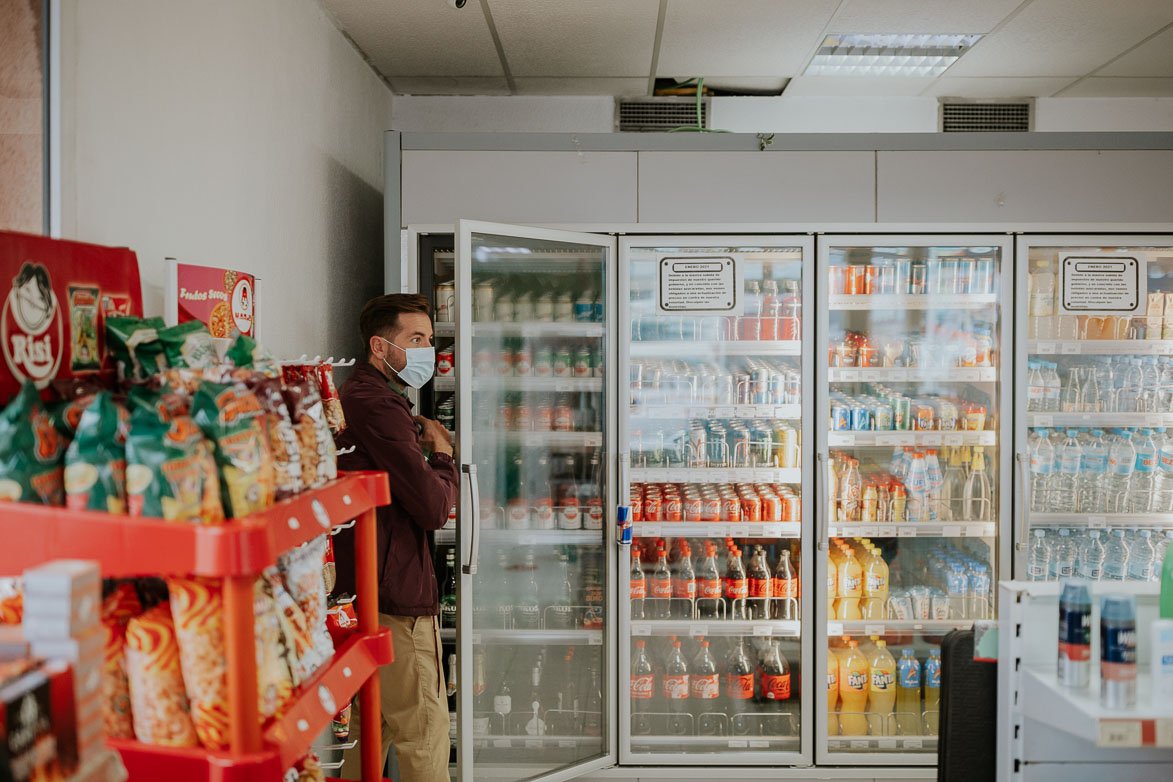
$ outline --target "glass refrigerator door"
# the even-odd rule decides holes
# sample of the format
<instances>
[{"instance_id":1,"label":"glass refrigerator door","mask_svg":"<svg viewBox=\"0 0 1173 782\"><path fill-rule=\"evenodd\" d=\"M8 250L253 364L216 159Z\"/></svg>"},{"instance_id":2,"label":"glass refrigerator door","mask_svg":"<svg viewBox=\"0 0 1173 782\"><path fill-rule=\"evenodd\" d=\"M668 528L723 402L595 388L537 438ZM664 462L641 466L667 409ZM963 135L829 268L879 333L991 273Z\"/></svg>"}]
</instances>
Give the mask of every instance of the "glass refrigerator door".
<instances>
[{"instance_id":1,"label":"glass refrigerator door","mask_svg":"<svg viewBox=\"0 0 1173 782\"><path fill-rule=\"evenodd\" d=\"M626 630L619 639L619 676L631 684L620 689L621 762L657 764L810 764L813 751L807 705L815 691L802 624L811 616L812 597L799 589L814 571L801 531L810 527L809 468L802 444L810 441L810 416L804 413L804 386L809 387L812 335L802 324L810 322L812 241L806 237L669 237L630 238L622 241L619 299L626 307L620 334L621 387L627 390L621 406L621 489L630 499L634 540L619 561L619 608Z\"/></svg>"},{"instance_id":2,"label":"glass refrigerator door","mask_svg":"<svg viewBox=\"0 0 1173 782\"><path fill-rule=\"evenodd\" d=\"M831 236L820 239L820 296L818 365L819 409L817 471L819 482L818 571L820 620L815 665L821 687L818 702L819 763L930 764L936 761L941 640L949 630L993 617L992 589L1008 560L997 520L1009 517L1009 408L1003 395L1009 376L1010 320L1002 315L1009 297L1009 241L994 237Z\"/></svg>"},{"instance_id":3,"label":"glass refrigerator door","mask_svg":"<svg viewBox=\"0 0 1173 782\"><path fill-rule=\"evenodd\" d=\"M1019 238L1017 258L1018 376L1016 430L1018 481L1015 574L1025 580L1053 580L1075 574L1095 581L1156 580L1173 532L1173 342L1173 236L1036 236Z\"/></svg>"},{"instance_id":4,"label":"glass refrigerator door","mask_svg":"<svg viewBox=\"0 0 1173 782\"><path fill-rule=\"evenodd\" d=\"M603 375L612 360L614 315L606 292L614 280L614 240L609 237L459 221L456 238L456 373L458 451L464 478L457 559L461 569L457 636L459 651L459 779L562 779L614 762L614 638L609 581L614 565L613 392Z\"/></svg>"}]
</instances>

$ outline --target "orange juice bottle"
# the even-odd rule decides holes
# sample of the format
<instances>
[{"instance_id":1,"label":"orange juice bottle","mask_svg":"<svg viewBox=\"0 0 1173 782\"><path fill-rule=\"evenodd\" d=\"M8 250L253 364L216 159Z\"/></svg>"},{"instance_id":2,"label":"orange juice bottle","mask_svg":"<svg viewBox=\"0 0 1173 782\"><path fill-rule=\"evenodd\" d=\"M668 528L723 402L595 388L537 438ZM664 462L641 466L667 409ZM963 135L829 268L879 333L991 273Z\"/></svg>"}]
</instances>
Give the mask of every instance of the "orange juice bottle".
<instances>
[{"instance_id":1,"label":"orange juice bottle","mask_svg":"<svg viewBox=\"0 0 1173 782\"><path fill-rule=\"evenodd\" d=\"M867 720L865 712L868 698L869 680L870 671L867 659L859 649L857 640L850 640L847 649L841 651L839 658L839 694L841 702L839 716L840 735L853 736L867 735Z\"/></svg>"}]
</instances>

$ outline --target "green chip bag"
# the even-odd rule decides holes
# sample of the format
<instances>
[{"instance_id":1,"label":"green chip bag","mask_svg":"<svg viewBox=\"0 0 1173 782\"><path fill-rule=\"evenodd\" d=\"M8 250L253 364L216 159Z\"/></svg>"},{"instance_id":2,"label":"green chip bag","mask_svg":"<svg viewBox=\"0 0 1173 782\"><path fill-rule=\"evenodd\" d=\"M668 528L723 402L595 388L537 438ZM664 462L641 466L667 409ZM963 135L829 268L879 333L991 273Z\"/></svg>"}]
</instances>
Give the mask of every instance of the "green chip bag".
<instances>
[{"instance_id":1,"label":"green chip bag","mask_svg":"<svg viewBox=\"0 0 1173 782\"><path fill-rule=\"evenodd\" d=\"M0 415L0 500L28 502L56 506L64 506L63 462L66 440L55 427L41 400L34 382L26 381L19 392Z\"/></svg>"},{"instance_id":2,"label":"green chip bag","mask_svg":"<svg viewBox=\"0 0 1173 782\"><path fill-rule=\"evenodd\" d=\"M89 404L83 409L74 437L65 452L64 480L67 506L72 510L93 510L114 513L126 513L125 492L125 440L120 434L122 413L109 392L104 391L94 396Z\"/></svg>"},{"instance_id":3,"label":"green chip bag","mask_svg":"<svg viewBox=\"0 0 1173 782\"><path fill-rule=\"evenodd\" d=\"M186 415L167 417L157 408L139 407L132 413L130 432L126 446L126 490L128 511L131 515L152 517L197 524L216 524L224 521L216 469L211 448L192 418Z\"/></svg>"},{"instance_id":4,"label":"green chip bag","mask_svg":"<svg viewBox=\"0 0 1173 782\"><path fill-rule=\"evenodd\" d=\"M230 518L239 518L268 507L274 502L275 474L266 436L263 429L263 410L255 394L243 386L204 382L193 398L192 412L195 422L213 445L221 482L221 493L225 514Z\"/></svg>"},{"instance_id":5,"label":"green chip bag","mask_svg":"<svg viewBox=\"0 0 1173 782\"><path fill-rule=\"evenodd\" d=\"M185 396L176 392L164 383L163 388L155 389L145 385L135 386L128 392L127 403L131 411L143 408L156 411L163 420L169 420L178 416L186 416L190 414L190 400Z\"/></svg>"},{"instance_id":6,"label":"green chip bag","mask_svg":"<svg viewBox=\"0 0 1173 782\"><path fill-rule=\"evenodd\" d=\"M226 354L226 359L238 368L251 369L264 374L269 377L280 377L280 372L276 359L270 351L251 337L238 334Z\"/></svg>"},{"instance_id":7,"label":"green chip bag","mask_svg":"<svg viewBox=\"0 0 1173 782\"><path fill-rule=\"evenodd\" d=\"M158 338L165 326L163 318L107 317L105 321L107 350L112 354L119 369L119 377L126 379L143 379L166 367L166 358Z\"/></svg>"},{"instance_id":8,"label":"green chip bag","mask_svg":"<svg viewBox=\"0 0 1173 782\"><path fill-rule=\"evenodd\" d=\"M158 338L163 348L169 367L200 369L218 364L218 356L213 338L204 324L198 321L189 321L161 330L158 334Z\"/></svg>"}]
</instances>

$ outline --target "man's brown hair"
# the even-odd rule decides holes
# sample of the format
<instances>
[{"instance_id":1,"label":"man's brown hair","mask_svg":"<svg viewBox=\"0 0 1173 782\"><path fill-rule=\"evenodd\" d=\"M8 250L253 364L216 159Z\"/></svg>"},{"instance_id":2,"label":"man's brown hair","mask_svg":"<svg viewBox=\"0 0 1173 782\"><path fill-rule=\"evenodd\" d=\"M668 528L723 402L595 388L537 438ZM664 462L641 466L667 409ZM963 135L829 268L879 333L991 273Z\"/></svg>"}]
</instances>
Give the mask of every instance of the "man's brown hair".
<instances>
[{"instance_id":1,"label":"man's brown hair","mask_svg":"<svg viewBox=\"0 0 1173 782\"><path fill-rule=\"evenodd\" d=\"M405 294L399 293L375 297L367 302L360 315L359 325L366 350L370 353L370 341L372 336L384 336L395 331L398 327L399 314L404 313L419 313L430 315L429 301L424 294Z\"/></svg>"}]
</instances>

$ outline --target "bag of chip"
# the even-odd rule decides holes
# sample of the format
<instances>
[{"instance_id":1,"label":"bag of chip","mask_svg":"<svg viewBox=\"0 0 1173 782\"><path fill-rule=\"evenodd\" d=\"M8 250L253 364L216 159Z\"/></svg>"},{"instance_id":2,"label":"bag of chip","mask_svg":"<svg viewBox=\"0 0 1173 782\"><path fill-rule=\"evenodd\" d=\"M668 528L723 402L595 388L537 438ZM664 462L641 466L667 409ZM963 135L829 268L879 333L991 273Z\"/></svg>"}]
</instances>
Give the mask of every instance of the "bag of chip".
<instances>
[{"instance_id":1,"label":"bag of chip","mask_svg":"<svg viewBox=\"0 0 1173 782\"><path fill-rule=\"evenodd\" d=\"M227 352L225 358L235 366L239 368L255 370L269 377L280 378L281 372L276 360L272 353L253 338L245 335L237 335Z\"/></svg>"},{"instance_id":2,"label":"bag of chip","mask_svg":"<svg viewBox=\"0 0 1173 782\"><path fill-rule=\"evenodd\" d=\"M103 602L101 618L104 635L104 654L102 670L102 705L106 737L120 739L134 739L134 730L126 665L125 644L127 623L134 617L142 613L142 608L132 584L121 582Z\"/></svg>"},{"instance_id":3,"label":"bag of chip","mask_svg":"<svg viewBox=\"0 0 1173 782\"><path fill-rule=\"evenodd\" d=\"M22 624L23 616L23 594L19 592L0 598L0 624L5 625L18 625Z\"/></svg>"},{"instance_id":4,"label":"bag of chip","mask_svg":"<svg viewBox=\"0 0 1173 782\"><path fill-rule=\"evenodd\" d=\"M200 369L213 366L219 363L217 350L211 334L201 321L188 321L162 330L158 333L158 340L162 345L169 367L178 368Z\"/></svg>"},{"instance_id":5,"label":"bag of chip","mask_svg":"<svg viewBox=\"0 0 1173 782\"><path fill-rule=\"evenodd\" d=\"M263 720L276 715L291 696L294 687L283 636L281 619L270 587L265 577L257 578L254 587L254 605L258 691L258 710Z\"/></svg>"},{"instance_id":6,"label":"bag of chip","mask_svg":"<svg viewBox=\"0 0 1173 782\"><path fill-rule=\"evenodd\" d=\"M168 421L176 417L190 415L190 397L174 391L170 386L166 385L156 389L149 385L138 385L130 389L127 398L127 404L131 411L144 408L155 413L163 420Z\"/></svg>"},{"instance_id":7,"label":"bag of chip","mask_svg":"<svg viewBox=\"0 0 1173 782\"><path fill-rule=\"evenodd\" d=\"M98 306L99 288L90 286L68 285L70 320L71 348L70 368L73 373L98 371L101 364L98 342Z\"/></svg>"},{"instance_id":8,"label":"bag of chip","mask_svg":"<svg viewBox=\"0 0 1173 782\"><path fill-rule=\"evenodd\" d=\"M317 757L311 753L304 758L299 765L299 773L297 778L297 782L326 782L325 773Z\"/></svg>"},{"instance_id":9,"label":"bag of chip","mask_svg":"<svg viewBox=\"0 0 1173 782\"><path fill-rule=\"evenodd\" d=\"M191 718L200 742L206 749L217 750L228 746L229 724L222 596L218 583L210 579L168 579L171 613L179 649L179 658L186 692L191 708Z\"/></svg>"},{"instance_id":10,"label":"bag of chip","mask_svg":"<svg viewBox=\"0 0 1173 782\"><path fill-rule=\"evenodd\" d=\"M306 617L297 602L290 594L283 581L281 574L275 566L264 570L263 575L273 599L281 625L283 644L292 679L293 686L297 686L308 678L324 660L315 654L313 635L306 622Z\"/></svg>"},{"instance_id":11,"label":"bag of chip","mask_svg":"<svg viewBox=\"0 0 1173 782\"><path fill-rule=\"evenodd\" d=\"M198 739L191 717L180 665L179 648L169 606L164 603L129 621L126 632L126 663L135 737L141 742L154 745L189 747L198 746Z\"/></svg>"},{"instance_id":12,"label":"bag of chip","mask_svg":"<svg viewBox=\"0 0 1173 782\"><path fill-rule=\"evenodd\" d=\"M230 518L240 518L268 507L273 504L275 475L267 438L262 429L262 409L256 395L242 386L204 383L193 399L193 419L213 445L221 482L221 497L226 515Z\"/></svg>"},{"instance_id":13,"label":"bag of chip","mask_svg":"<svg viewBox=\"0 0 1173 782\"><path fill-rule=\"evenodd\" d=\"M110 317L105 319L107 349L115 361L120 379L143 379L154 373L166 368L166 356L158 339L159 331L166 327L162 318Z\"/></svg>"},{"instance_id":14,"label":"bag of chip","mask_svg":"<svg viewBox=\"0 0 1173 782\"><path fill-rule=\"evenodd\" d=\"M306 380L286 386L284 390L286 402L297 434L302 466L302 485L307 488L316 488L337 477L336 454L333 437L326 421L322 401L314 381Z\"/></svg>"},{"instance_id":15,"label":"bag of chip","mask_svg":"<svg viewBox=\"0 0 1173 782\"><path fill-rule=\"evenodd\" d=\"M298 435L293 425L279 379L254 373L244 382L254 392L264 414L265 429L274 470L276 500L284 499L302 490L302 467Z\"/></svg>"},{"instance_id":16,"label":"bag of chip","mask_svg":"<svg viewBox=\"0 0 1173 782\"><path fill-rule=\"evenodd\" d=\"M51 418L41 402L39 394L32 381L27 381L0 415L0 501L18 501L57 506L64 505L63 466L66 441L53 425Z\"/></svg>"},{"instance_id":17,"label":"bag of chip","mask_svg":"<svg viewBox=\"0 0 1173 782\"><path fill-rule=\"evenodd\" d=\"M317 365L316 369L327 422L333 434L338 435L347 427L339 395L334 382L333 371L333 366L325 361Z\"/></svg>"},{"instance_id":18,"label":"bag of chip","mask_svg":"<svg viewBox=\"0 0 1173 782\"><path fill-rule=\"evenodd\" d=\"M329 536L324 534L284 554L278 560L278 566L282 574L286 588L301 609L311 635L315 657L323 661L333 654L333 643L326 625L328 597L323 575L324 561Z\"/></svg>"},{"instance_id":19,"label":"bag of chip","mask_svg":"<svg viewBox=\"0 0 1173 782\"><path fill-rule=\"evenodd\" d=\"M100 392L83 411L75 436L66 449L64 477L66 496L66 506L72 510L93 510L111 513L125 513L125 443L119 438L120 414L109 392Z\"/></svg>"},{"instance_id":20,"label":"bag of chip","mask_svg":"<svg viewBox=\"0 0 1173 782\"><path fill-rule=\"evenodd\" d=\"M167 419L156 410L141 407L132 414L130 435L126 447L126 486L128 510L131 515L152 517L198 524L216 524L224 521L218 477L211 447L191 417L183 416Z\"/></svg>"}]
</instances>

